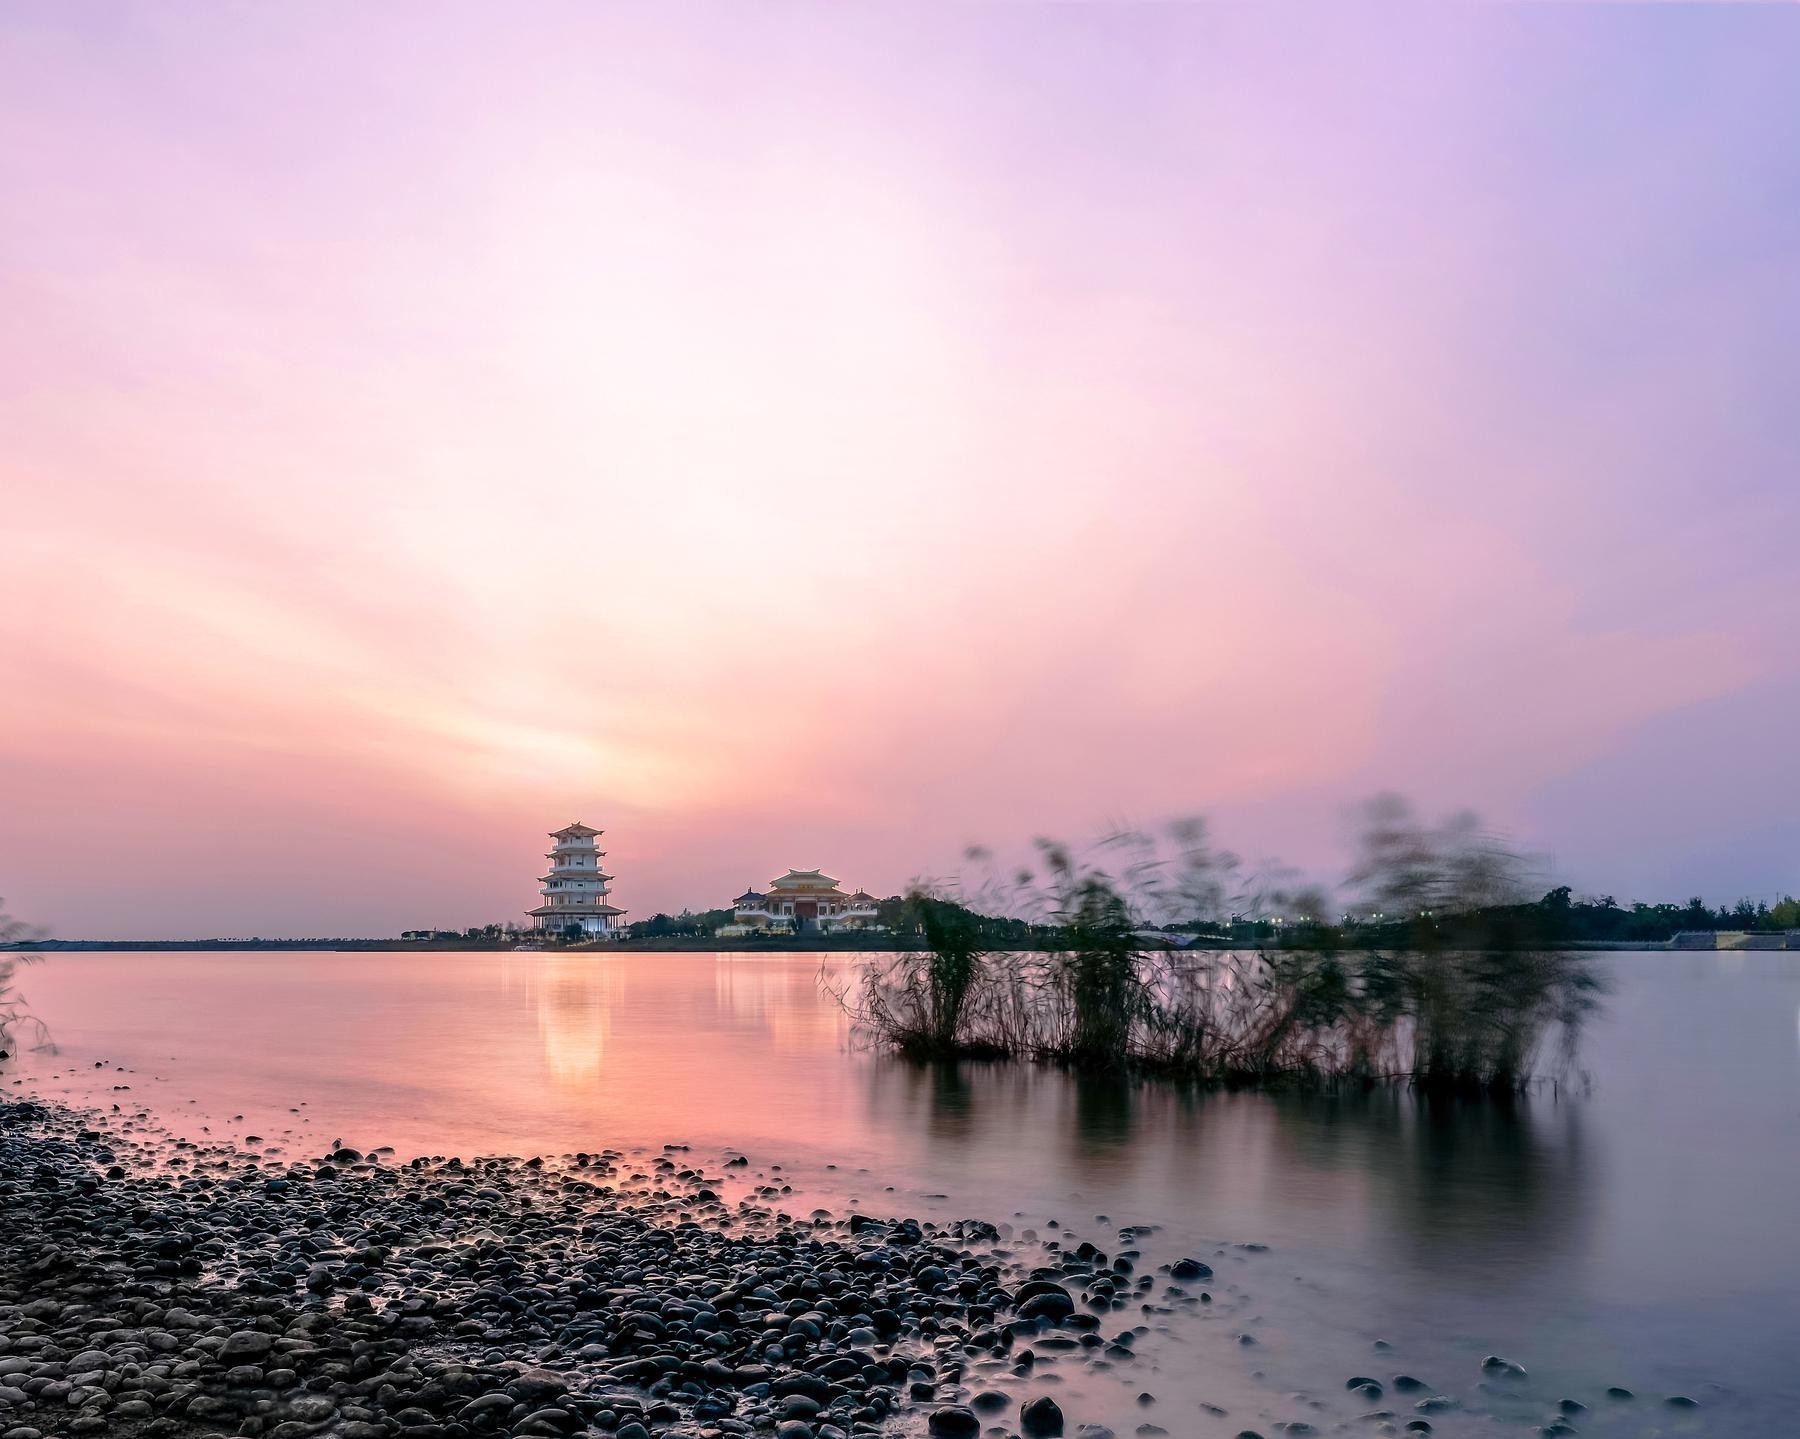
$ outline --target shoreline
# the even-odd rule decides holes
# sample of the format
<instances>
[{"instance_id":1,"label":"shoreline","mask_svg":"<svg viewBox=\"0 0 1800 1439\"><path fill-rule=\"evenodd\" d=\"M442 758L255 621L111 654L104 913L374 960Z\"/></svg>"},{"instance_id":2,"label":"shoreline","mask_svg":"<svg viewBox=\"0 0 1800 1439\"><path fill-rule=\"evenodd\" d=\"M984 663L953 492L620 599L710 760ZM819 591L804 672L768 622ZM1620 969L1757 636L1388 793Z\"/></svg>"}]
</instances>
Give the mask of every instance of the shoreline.
<instances>
[{"instance_id":1,"label":"shoreline","mask_svg":"<svg viewBox=\"0 0 1800 1439\"><path fill-rule=\"evenodd\" d=\"M340 1148L318 1159L168 1134L145 1112L105 1114L32 1099L3 1099L0 1114L0 1435L266 1436L270 1439L455 1439L504 1433L534 1439L595 1432L625 1438L775 1434L781 1439L845 1439L906 1431L970 1437L1050 1395L1033 1377L1054 1369L1059 1351L1100 1344L1098 1309L1122 1308L1105 1255L1092 1248L1061 1256L1053 1240L1031 1265L989 1224L781 1213L780 1175L754 1176L740 1155L709 1175L677 1145L642 1163L618 1151L550 1157L394 1159ZM1203 1264L1191 1259L1126 1296L1200 1305ZM1137 1358L1117 1341L1106 1352L1120 1366Z\"/></svg>"},{"instance_id":2,"label":"shoreline","mask_svg":"<svg viewBox=\"0 0 1800 1439\"><path fill-rule=\"evenodd\" d=\"M911 953L921 947L863 938L786 936L778 940L723 939L654 939L581 942L521 950L519 940L404 941L395 939L197 940L42 940L0 947L0 954L37 955L91 952L189 953L270 952L385 952L431 954L476 953L576 954L639 953L742 953L770 955L829 953ZM1731 943L1712 948L1676 944L1672 941L1567 940L1544 947L1551 950L1576 952L1671 953L1782 952L1792 947L1784 936L1770 935L1748 944ZM1193 952L1279 950L1280 946L1254 941L1219 940L1189 947ZM1039 953L1051 950L1009 945L992 947L992 953Z\"/></svg>"},{"instance_id":3,"label":"shoreline","mask_svg":"<svg viewBox=\"0 0 1800 1439\"><path fill-rule=\"evenodd\" d=\"M1376 1433L1428 1435L1430 1421L1457 1410L1485 1426L1633 1401L1589 1375L1568 1399L1534 1388L1522 1367L1491 1355L1469 1383L1440 1388L1400 1373L1385 1381L1314 1360L1306 1377L1265 1390L1263 1366L1192 1347L1209 1320L1246 1356L1266 1318L1256 1293L1273 1280L1264 1245L1210 1240L1187 1252L1157 1243L1157 1225L1120 1223L1111 1255L1072 1233L1073 1212L1014 1222L874 1216L846 1207L788 1214L803 1203L783 1165L676 1143L570 1154L416 1158L260 1138L182 1137L135 1099L106 1109L25 1095L0 1105L0 1439L103 1435L134 1439L574 1439L873 1439L894 1434L949 1439L1115 1439L1105 1420L1139 1436L1310 1433L1370 1420ZM1163 1406L1145 1388L1172 1367L1206 1369L1210 1381ZM1395 1346L1376 1340L1377 1368L1402 1362ZM1232 1280L1211 1265L1247 1266Z\"/></svg>"}]
</instances>

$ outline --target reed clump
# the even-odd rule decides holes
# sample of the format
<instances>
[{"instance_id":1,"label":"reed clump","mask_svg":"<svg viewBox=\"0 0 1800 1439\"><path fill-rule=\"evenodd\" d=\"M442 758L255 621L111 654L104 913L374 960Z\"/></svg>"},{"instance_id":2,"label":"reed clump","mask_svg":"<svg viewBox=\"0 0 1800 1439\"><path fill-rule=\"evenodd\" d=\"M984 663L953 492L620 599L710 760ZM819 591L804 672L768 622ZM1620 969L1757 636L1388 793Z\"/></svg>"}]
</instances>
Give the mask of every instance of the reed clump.
<instances>
[{"instance_id":1,"label":"reed clump","mask_svg":"<svg viewBox=\"0 0 1800 1439\"><path fill-rule=\"evenodd\" d=\"M1039 843L1036 863L998 884L988 879L957 905L923 885L910 896L918 944L870 967L845 1002L874 1041L916 1058L1007 1057L1059 1063L1087 1071L1134 1071L1215 1083L1396 1082L1473 1091L1511 1091L1531 1082L1553 1041L1550 1069L1565 1073L1603 986L1585 957L1548 947L1520 917L1525 862L1466 817L1425 827L1398 801L1383 799L1366 807L1348 904L1330 913L1324 894L1291 888L1274 866L1249 874L1235 856L1208 846L1203 825L1188 823L1163 840L1135 833L1112 836L1086 858L1059 844ZM1226 942L1251 914L1274 917L1275 936L1249 948Z\"/></svg>"},{"instance_id":2,"label":"reed clump","mask_svg":"<svg viewBox=\"0 0 1800 1439\"><path fill-rule=\"evenodd\" d=\"M31 1014L16 983L20 966L38 961L42 956L28 954L0 954L0 1059L9 1058L14 1049L17 1036L28 1036L30 1041L40 1045L48 1041L48 1032L42 1021ZM4 902L0 900L0 946L25 943L41 937L41 932L11 917L4 909Z\"/></svg>"}]
</instances>

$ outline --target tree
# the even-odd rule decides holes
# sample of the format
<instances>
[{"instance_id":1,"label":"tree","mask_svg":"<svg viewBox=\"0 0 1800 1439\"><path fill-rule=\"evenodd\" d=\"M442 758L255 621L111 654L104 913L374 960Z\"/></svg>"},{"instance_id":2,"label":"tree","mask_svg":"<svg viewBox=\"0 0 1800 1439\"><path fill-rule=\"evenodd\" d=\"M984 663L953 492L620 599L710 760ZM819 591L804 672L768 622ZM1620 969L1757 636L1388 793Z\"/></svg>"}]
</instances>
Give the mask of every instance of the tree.
<instances>
[{"instance_id":1,"label":"tree","mask_svg":"<svg viewBox=\"0 0 1800 1439\"><path fill-rule=\"evenodd\" d=\"M1717 918L1707 906L1701 896L1693 896L1679 915L1683 928L1693 930L1715 930L1720 927Z\"/></svg>"}]
</instances>

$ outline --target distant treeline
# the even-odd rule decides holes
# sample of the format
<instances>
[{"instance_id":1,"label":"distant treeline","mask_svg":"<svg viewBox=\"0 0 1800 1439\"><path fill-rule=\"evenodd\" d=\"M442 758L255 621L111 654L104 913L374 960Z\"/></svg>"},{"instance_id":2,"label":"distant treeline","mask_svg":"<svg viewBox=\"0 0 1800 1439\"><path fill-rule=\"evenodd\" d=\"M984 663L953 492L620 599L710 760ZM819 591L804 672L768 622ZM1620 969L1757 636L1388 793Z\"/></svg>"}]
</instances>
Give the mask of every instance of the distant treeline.
<instances>
[{"instance_id":1,"label":"distant treeline","mask_svg":"<svg viewBox=\"0 0 1800 1439\"><path fill-rule=\"evenodd\" d=\"M1680 905L1670 903L1621 905L1612 897L1578 896L1562 885L1532 903L1488 906L1462 916L1462 923L1527 935L1536 943L1658 943L1688 931L1780 932L1800 928L1800 900L1787 895L1773 905L1746 900L1713 909L1697 896ZM805 948L905 947L922 941L936 924L955 923L988 949L1055 949L1062 941L1061 926L1053 915L1034 920L990 912L994 895L978 896L975 906L922 891L878 901L877 930L806 936ZM372 938L112 941L54 941L15 923L10 933L0 928L0 948L208 949L376 949L421 943L469 949L508 948L540 932L495 924L458 929L405 930L399 941ZM1313 945L1318 941L1322 922L1299 912L1278 916L1265 911L1252 916L1163 919L1157 927L1171 935L1191 935L1191 943ZM732 909L659 913L621 928L624 941L710 941L735 920ZM729 947L796 948L796 937L784 931L744 935L729 941ZM1329 927L1361 930L1365 939L1396 921L1364 915ZM572 935L571 942L595 943Z\"/></svg>"},{"instance_id":2,"label":"distant treeline","mask_svg":"<svg viewBox=\"0 0 1800 1439\"><path fill-rule=\"evenodd\" d=\"M1800 928L1800 900L1788 895L1773 905L1746 900L1713 909L1697 896L1680 905L1669 903L1620 905L1614 897L1576 896L1569 886L1559 886L1531 903L1487 906L1460 917L1460 924L1488 931L1527 935L1536 943L1581 942L1663 942L1685 931L1779 932ZM877 921L889 939L901 943L920 940L937 923L948 921L962 925L983 948L1040 948L1060 943L1060 925L985 913L948 898L917 894L880 900ZM1181 919L1161 926L1172 934L1188 934L1202 947L1208 940L1305 944L1317 933L1319 922L1296 916L1233 917L1213 920ZM716 909L703 912L662 913L624 927L628 939L710 938L733 920L731 909ZM1351 927L1377 932L1398 922L1367 916L1347 921ZM780 944L790 936L768 935L770 944Z\"/></svg>"},{"instance_id":3,"label":"distant treeline","mask_svg":"<svg viewBox=\"0 0 1800 1439\"><path fill-rule=\"evenodd\" d=\"M1004 916L983 915L953 901L920 895L894 896L877 901L876 930L891 942L921 939L924 935L926 915L932 907L946 908L964 917L981 930L985 941L996 946L1032 944L1047 927ZM735 921L731 909L715 909L702 912L685 911L673 916L662 912L622 927L627 940L709 938ZM763 935L743 937L765 940L773 947L782 947L794 937L786 932L773 932ZM849 939L852 931L828 937Z\"/></svg>"},{"instance_id":4,"label":"distant treeline","mask_svg":"<svg viewBox=\"0 0 1800 1439\"><path fill-rule=\"evenodd\" d=\"M1568 886L1552 889L1533 908L1546 935L1558 940L1662 940L1684 931L1728 931L1779 932L1800 927L1800 900L1786 895L1774 905L1742 899L1730 907L1709 908L1699 896L1682 905L1633 903L1629 908L1620 906L1613 897L1575 897Z\"/></svg>"}]
</instances>

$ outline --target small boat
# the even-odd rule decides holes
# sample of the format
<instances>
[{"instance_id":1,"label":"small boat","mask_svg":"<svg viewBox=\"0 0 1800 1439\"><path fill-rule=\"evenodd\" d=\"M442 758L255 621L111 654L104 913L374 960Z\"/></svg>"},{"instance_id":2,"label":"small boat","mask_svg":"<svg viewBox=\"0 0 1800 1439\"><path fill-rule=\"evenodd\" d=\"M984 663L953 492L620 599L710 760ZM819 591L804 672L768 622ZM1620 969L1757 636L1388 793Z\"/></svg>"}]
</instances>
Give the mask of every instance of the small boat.
<instances>
[{"instance_id":1,"label":"small boat","mask_svg":"<svg viewBox=\"0 0 1800 1439\"><path fill-rule=\"evenodd\" d=\"M546 947L541 940L527 940L513 946L513 952L536 951L543 951Z\"/></svg>"}]
</instances>

